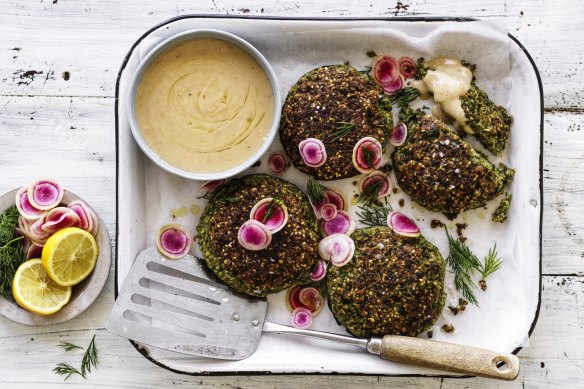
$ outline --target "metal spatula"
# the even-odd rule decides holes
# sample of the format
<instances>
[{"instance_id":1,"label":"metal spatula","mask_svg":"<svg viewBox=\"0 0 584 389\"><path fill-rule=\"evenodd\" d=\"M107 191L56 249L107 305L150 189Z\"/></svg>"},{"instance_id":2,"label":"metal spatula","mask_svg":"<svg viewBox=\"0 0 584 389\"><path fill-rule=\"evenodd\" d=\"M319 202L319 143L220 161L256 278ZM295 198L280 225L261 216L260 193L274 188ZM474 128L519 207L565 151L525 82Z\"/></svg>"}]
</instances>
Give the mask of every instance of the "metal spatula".
<instances>
[{"instance_id":1,"label":"metal spatula","mask_svg":"<svg viewBox=\"0 0 584 389\"><path fill-rule=\"evenodd\" d=\"M257 349L262 331L285 334L293 334L335 341L365 348L370 352L390 361L411 364L459 373L511 380L515 379L519 371L519 361L516 356L473 347L416 338L389 335L382 338L363 339L323 332L298 329L265 321L267 301L237 294L209 277L199 261L190 255L178 260L166 260L154 247L139 253L124 283L106 324L107 331L149 345L176 352L212 358L236 360L247 358Z\"/></svg>"}]
</instances>

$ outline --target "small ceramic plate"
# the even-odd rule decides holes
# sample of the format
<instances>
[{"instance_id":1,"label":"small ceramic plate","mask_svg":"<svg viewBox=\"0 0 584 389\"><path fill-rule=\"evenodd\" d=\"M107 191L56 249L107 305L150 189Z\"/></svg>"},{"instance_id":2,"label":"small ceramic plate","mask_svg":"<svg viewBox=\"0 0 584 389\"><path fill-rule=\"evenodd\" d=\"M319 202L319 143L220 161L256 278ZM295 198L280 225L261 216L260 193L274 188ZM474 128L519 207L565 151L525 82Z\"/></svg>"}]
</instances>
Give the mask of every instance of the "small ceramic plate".
<instances>
[{"instance_id":1,"label":"small ceramic plate","mask_svg":"<svg viewBox=\"0 0 584 389\"><path fill-rule=\"evenodd\" d=\"M99 225L98 233L96 239L99 249L98 259L94 271L83 281L80 284L73 286L72 293L70 300L62 309L53 315L43 316L30 312L20 307L11 296L4 298L0 297L0 314L11 320L22 324L34 326L47 325L61 323L69 320L77 316L89 307L95 300L102 290L108 278L112 256L109 235L104 223L98 215ZM0 197L0 213L15 205L15 198L18 188L6 193ZM75 200L84 200L74 193L65 189L63 198L61 203L66 205Z\"/></svg>"}]
</instances>

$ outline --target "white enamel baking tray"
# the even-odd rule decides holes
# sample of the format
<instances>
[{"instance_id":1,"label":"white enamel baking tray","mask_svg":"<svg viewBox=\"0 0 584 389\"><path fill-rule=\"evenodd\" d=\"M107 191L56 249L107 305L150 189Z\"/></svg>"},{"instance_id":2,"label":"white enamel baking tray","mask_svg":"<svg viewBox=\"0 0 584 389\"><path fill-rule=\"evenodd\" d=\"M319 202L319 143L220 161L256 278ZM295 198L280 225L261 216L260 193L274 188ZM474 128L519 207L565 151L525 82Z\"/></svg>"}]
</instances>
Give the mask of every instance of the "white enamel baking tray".
<instances>
[{"instance_id":1,"label":"white enamel baking tray","mask_svg":"<svg viewBox=\"0 0 584 389\"><path fill-rule=\"evenodd\" d=\"M459 30L474 30L477 22L471 19L457 18L381 18L367 19L345 18L319 18L305 19L187 15L168 20L152 28L135 42L121 66L116 88L117 198L116 296L137 254L147 246L147 219L153 208L146 200L147 184L152 164L142 153L132 137L127 120L126 92L133 73L144 55L162 39L180 32L197 28L216 28L237 34L256 46L271 62L280 78L286 76L286 55L298 62L298 52L289 49L301 47L307 64L316 66L327 62L326 55L347 47L342 37L348 34L359 41L359 32L364 29L368 31L362 38L365 42L372 29L381 34L388 31L421 39L439 25L453 25ZM508 323L509 330L524 334L525 340L505 341L505 317L493 316L493 331L469 337L469 333L440 339L517 353L526 344L535 324L539 310L541 284L542 175L543 113L542 87L538 71L527 51L513 36L501 34L499 38L508 41L511 72L510 111L514 118L511 152L508 160L517 171L512 191L514 196L513 213L515 242L512 248L514 255L520 259L516 279L522 289L522 300L518 303L523 316L520 324ZM213 374L318 373L439 376L443 373L427 369L391 363L357 349L310 339L300 339L268 334L262 337L258 351L250 358L240 361L227 361L190 357L132 343L148 359L162 367L185 374ZM500 304L513 303L513 289L504 285L499 287ZM326 41L317 39L320 31L330 37L332 32L339 32L339 38ZM330 59L330 63L339 63L342 55ZM286 97L288 85L282 85L282 96ZM472 322L474 316L468 315L462 320ZM315 40L312 47L310 33ZM474 323L478 327L486 324Z\"/></svg>"}]
</instances>

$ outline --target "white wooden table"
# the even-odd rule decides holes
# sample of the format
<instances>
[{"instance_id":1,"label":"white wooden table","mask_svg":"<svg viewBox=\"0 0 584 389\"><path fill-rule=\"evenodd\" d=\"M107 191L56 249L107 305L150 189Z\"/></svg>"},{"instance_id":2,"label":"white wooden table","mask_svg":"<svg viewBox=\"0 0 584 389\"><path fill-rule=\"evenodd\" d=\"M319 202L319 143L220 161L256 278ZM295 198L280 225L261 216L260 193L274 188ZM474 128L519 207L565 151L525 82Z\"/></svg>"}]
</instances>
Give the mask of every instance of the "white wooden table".
<instances>
[{"instance_id":1,"label":"white wooden table","mask_svg":"<svg viewBox=\"0 0 584 389\"><path fill-rule=\"evenodd\" d=\"M42 177L53 177L88 200L105 220L115 245L115 167L114 106L115 84L118 67L133 41L154 24L180 14L197 13L304 16L390 16L436 15L490 17L507 16L509 29L527 48L537 63L543 79L545 96L543 287L540 316L529 347L520 352L522 370L516 382L503 383L476 378L459 379L346 376L261 376L193 377L176 374L157 367L145 359L125 340L109 334L103 326L113 300L113 270L104 292L89 310L68 323L46 328L25 327L0 318L0 388L52 388L63 384L63 379L51 372L55 364L62 361L78 364L80 360L56 347L60 340L86 345L95 333L101 365L86 379L73 375L66 384L113 388L194 387L260 388L277 387L359 387L378 388L393 386L405 388L528 387L584 388L584 217L584 101L584 49L584 2L577 0L463 0L454 2L439 0L366 1L258 0L245 2L233 0L176 1L130 0L121 1L53 0L18 1L0 0L0 192Z\"/></svg>"}]
</instances>

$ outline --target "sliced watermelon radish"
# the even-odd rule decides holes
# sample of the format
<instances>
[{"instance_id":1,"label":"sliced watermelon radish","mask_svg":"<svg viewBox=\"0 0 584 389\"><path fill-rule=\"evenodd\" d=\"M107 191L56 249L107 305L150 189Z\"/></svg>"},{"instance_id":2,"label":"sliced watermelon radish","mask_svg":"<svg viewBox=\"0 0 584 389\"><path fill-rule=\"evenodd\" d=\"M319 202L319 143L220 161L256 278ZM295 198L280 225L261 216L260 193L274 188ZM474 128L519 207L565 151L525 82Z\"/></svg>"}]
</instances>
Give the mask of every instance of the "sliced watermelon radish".
<instances>
[{"instance_id":1,"label":"sliced watermelon radish","mask_svg":"<svg viewBox=\"0 0 584 389\"><path fill-rule=\"evenodd\" d=\"M337 210L346 210L347 201L346 200L344 196L339 192L333 189L329 188L327 188L326 197L327 201L332 204L336 206Z\"/></svg>"},{"instance_id":2,"label":"sliced watermelon radish","mask_svg":"<svg viewBox=\"0 0 584 389\"><path fill-rule=\"evenodd\" d=\"M404 80L402 76L400 75L394 82L386 84L381 85L381 86L383 90L386 94L391 94L403 88L404 84Z\"/></svg>"},{"instance_id":3,"label":"sliced watermelon radish","mask_svg":"<svg viewBox=\"0 0 584 389\"><path fill-rule=\"evenodd\" d=\"M73 211L79 216L80 222L78 227L83 229L89 232L93 229L94 223L98 223L96 219L95 221L93 215L90 211L88 206L84 202L80 200L76 200L68 204L67 207Z\"/></svg>"},{"instance_id":4,"label":"sliced watermelon radish","mask_svg":"<svg viewBox=\"0 0 584 389\"><path fill-rule=\"evenodd\" d=\"M330 261L332 265L339 267L344 265L352 259L355 249L354 241L349 236L342 234L334 234L324 238L319 242L318 251L322 259Z\"/></svg>"},{"instance_id":5,"label":"sliced watermelon radish","mask_svg":"<svg viewBox=\"0 0 584 389\"><path fill-rule=\"evenodd\" d=\"M183 227L177 224L169 224L162 227L159 232L157 242L157 247L160 253L171 259L175 259L183 257L188 253L191 245L191 241Z\"/></svg>"},{"instance_id":6,"label":"sliced watermelon radish","mask_svg":"<svg viewBox=\"0 0 584 389\"><path fill-rule=\"evenodd\" d=\"M318 311L322 308L323 302L323 298L320 293L316 288L312 287L303 287L299 294L299 299L301 303L312 312Z\"/></svg>"},{"instance_id":7,"label":"sliced watermelon radish","mask_svg":"<svg viewBox=\"0 0 584 389\"><path fill-rule=\"evenodd\" d=\"M352 156L353 164L358 171L362 173L368 173L377 169L381 166L382 160L382 147L379 141L372 137L364 137L357 142L354 147Z\"/></svg>"},{"instance_id":8,"label":"sliced watermelon radish","mask_svg":"<svg viewBox=\"0 0 584 389\"><path fill-rule=\"evenodd\" d=\"M377 193L368 193L371 195L379 199L391 194L392 188L392 184L390 179L388 175L380 171L373 171L363 178L360 182L359 186L361 194L366 194L373 189Z\"/></svg>"},{"instance_id":9,"label":"sliced watermelon radish","mask_svg":"<svg viewBox=\"0 0 584 389\"><path fill-rule=\"evenodd\" d=\"M376 57L372 64L371 69L370 76L381 86L395 82L396 79L399 78L400 73L398 61L394 57L387 55Z\"/></svg>"},{"instance_id":10,"label":"sliced watermelon radish","mask_svg":"<svg viewBox=\"0 0 584 389\"><path fill-rule=\"evenodd\" d=\"M337 215L337 206L331 203L327 203L322 206L321 211L322 218L326 221L328 221L334 219Z\"/></svg>"},{"instance_id":11,"label":"sliced watermelon radish","mask_svg":"<svg viewBox=\"0 0 584 389\"><path fill-rule=\"evenodd\" d=\"M29 186L27 193L30 204L37 209L42 210L49 210L57 206L61 202L64 192L63 188L56 182L48 180L41 180Z\"/></svg>"},{"instance_id":12,"label":"sliced watermelon radish","mask_svg":"<svg viewBox=\"0 0 584 389\"><path fill-rule=\"evenodd\" d=\"M302 287L297 285L288 289L286 301L287 301L288 308L292 311L297 308L300 307L304 307L304 305L300 302L299 298L299 294L302 289Z\"/></svg>"},{"instance_id":13,"label":"sliced watermelon radish","mask_svg":"<svg viewBox=\"0 0 584 389\"><path fill-rule=\"evenodd\" d=\"M23 187L17 192L15 202L17 208L19 212L22 217L28 220L38 220L45 211L36 208L32 205L28 199L28 187Z\"/></svg>"},{"instance_id":14,"label":"sliced watermelon radish","mask_svg":"<svg viewBox=\"0 0 584 389\"><path fill-rule=\"evenodd\" d=\"M356 226L355 222L348 212L344 211L337 211L336 217L330 220L321 220L320 225L321 234L326 237L327 236L335 234L344 234L348 236L354 232Z\"/></svg>"},{"instance_id":15,"label":"sliced watermelon radish","mask_svg":"<svg viewBox=\"0 0 584 389\"><path fill-rule=\"evenodd\" d=\"M29 260L27 259L41 258L43 247L35 245L36 244L30 244L30 245L27 250L27 254L26 259Z\"/></svg>"},{"instance_id":16,"label":"sliced watermelon radish","mask_svg":"<svg viewBox=\"0 0 584 389\"><path fill-rule=\"evenodd\" d=\"M269 156L268 161L268 165L269 167L273 172L278 174L284 172L288 166L288 162L286 158L283 153L278 152L274 152Z\"/></svg>"},{"instance_id":17,"label":"sliced watermelon radish","mask_svg":"<svg viewBox=\"0 0 584 389\"><path fill-rule=\"evenodd\" d=\"M207 192L212 192L224 185L227 181L224 179L220 179L218 180L214 180L205 182L203 185L201 185L200 189Z\"/></svg>"},{"instance_id":18,"label":"sliced watermelon radish","mask_svg":"<svg viewBox=\"0 0 584 389\"><path fill-rule=\"evenodd\" d=\"M57 207L50 210L46 215L45 222L41 228L48 233L52 234L64 228L71 227L79 227L81 221L79 217L76 212L66 207Z\"/></svg>"},{"instance_id":19,"label":"sliced watermelon radish","mask_svg":"<svg viewBox=\"0 0 584 389\"><path fill-rule=\"evenodd\" d=\"M401 146L405 141L407 137L407 127L405 123L401 123L396 126L393 129L391 133L390 139L390 143L395 146Z\"/></svg>"},{"instance_id":20,"label":"sliced watermelon radish","mask_svg":"<svg viewBox=\"0 0 584 389\"><path fill-rule=\"evenodd\" d=\"M327 159L327 155L325 147L323 143L319 139L313 138L309 138L300 142L298 146L301 155L305 164L310 167L319 167L323 165Z\"/></svg>"},{"instance_id":21,"label":"sliced watermelon radish","mask_svg":"<svg viewBox=\"0 0 584 389\"><path fill-rule=\"evenodd\" d=\"M319 260L311 272L310 272L309 276L312 281L318 281L322 280L326 276L327 270L327 262L323 260Z\"/></svg>"},{"instance_id":22,"label":"sliced watermelon radish","mask_svg":"<svg viewBox=\"0 0 584 389\"><path fill-rule=\"evenodd\" d=\"M300 329L306 328L310 326L312 322L312 315L311 311L307 308L303 307L298 307L293 311L292 320L292 325L297 328L302 328Z\"/></svg>"},{"instance_id":23,"label":"sliced watermelon radish","mask_svg":"<svg viewBox=\"0 0 584 389\"><path fill-rule=\"evenodd\" d=\"M405 78L412 78L414 77L417 70L417 66L415 61L411 58L406 56L405 57L401 57L398 61L400 74Z\"/></svg>"},{"instance_id":24,"label":"sliced watermelon radish","mask_svg":"<svg viewBox=\"0 0 584 389\"><path fill-rule=\"evenodd\" d=\"M272 238L272 234L267 226L256 220L252 219L247 221L239 228L238 235L238 240L241 246L248 250L257 251L267 248L271 242Z\"/></svg>"},{"instance_id":25,"label":"sliced watermelon radish","mask_svg":"<svg viewBox=\"0 0 584 389\"><path fill-rule=\"evenodd\" d=\"M396 234L408 237L417 237L421 235L421 231L413 220L400 212L391 212L388 216L388 226L393 229Z\"/></svg>"},{"instance_id":26,"label":"sliced watermelon radish","mask_svg":"<svg viewBox=\"0 0 584 389\"><path fill-rule=\"evenodd\" d=\"M287 208L283 203L276 199L272 198L264 198L254 205L250 213L250 219L258 221L266 226L270 231L273 234L281 230L287 224L288 218L288 213Z\"/></svg>"}]
</instances>

